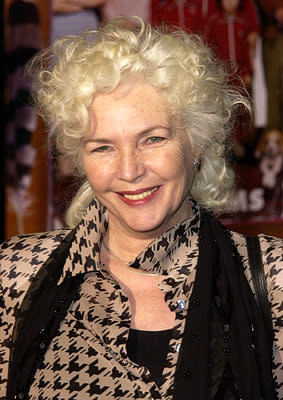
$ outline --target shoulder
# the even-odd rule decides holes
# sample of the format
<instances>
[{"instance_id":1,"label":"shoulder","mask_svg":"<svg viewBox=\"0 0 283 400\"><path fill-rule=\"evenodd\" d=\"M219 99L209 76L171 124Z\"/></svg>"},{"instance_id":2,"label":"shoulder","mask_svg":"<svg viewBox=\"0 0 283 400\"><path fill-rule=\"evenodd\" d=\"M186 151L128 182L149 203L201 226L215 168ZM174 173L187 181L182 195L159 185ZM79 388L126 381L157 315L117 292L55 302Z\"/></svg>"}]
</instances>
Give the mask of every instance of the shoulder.
<instances>
[{"instance_id":1,"label":"shoulder","mask_svg":"<svg viewBox=\"0 0 283 400\"><path fill-rule=\"evenodd\" d=\"M283 239L278 238L262 234L258 235L260 246L262 259L264 267L266 277L280 278L281 284L283 280ZM248 260L248 254L246 241L246 237L243 235L235 232L231 232L234 242L245 264L247 264Z\"/></svg>"},{"instance_id":2,"label":"shoulder","mask_svg":"<svg viewBox=\"0 0 283 400\"><path fill-rule=\"evenodd\" d=\"M236 15L234 20L236 24L241 26L242 27L248 28L250 26L250 22L249 21L250 17L246 14L240 13L236 14Z\"/></svg>"},{"instance_id":3,"label":"shoulder","mask_svg":"<svg viewBox=\"0 0 283 400\"><path fill-rule=\"evenodd\" d=\"M22 248L28 249L36 244L42 246L46 248L53 243L58 244L63 240L70 231L70 229L59 229L57 230L44 232L28 234L19 235L11 237L1 244L0 251L1 257L6 249L24 249Z\"/></svg>"},{"instance_id":4,"label":"shoulder","mask_svg":"<svg viewBox=\"0 0 283 400\"><path fill-rule=\"evenodd\" d=\"M224 19L223 20L223 15L218 10L216 11L208 17L207 22L211 24L215 23L216 22L223 21Z\"/></svg>"},{"instance_id":5,"label":"shoulder","mask_svg":"<svg viewBox=\"0 0 283 400\"><path fill-rule=\"evenodd\" d=\"M260 233L259 237L263 260L265 261L265 264L269 265L270 269L274 269L273 274L276 274L276 269L279 273L280 268L280 266L282 271L283 263L283 239L278 238L261 234Z\"/></svg>"},{"instance_id":6,"label":"shoulder","mask_svg":"<svg viewBox=\"0 0 283 400\"><path fill-rule=\"evenodd\" d=\"M22 263L26 264L25 267L30 267L45 261L49 255L64 239L70 231L69 229L63 229L54 231L48 232L30 234L15 236L7 240L1 245L0 252L1 270L7 265L11 266L12 264L17 265Z\"/></svg>"},{"instance_id":7,"label":"shoulder","mask_svg":"<svg viewBox=\"0 0 283 400\"><path fill-rule=\"evenodd\" d=\"M264 235L259 235L262 257L270 300L274 307L273 308L276 315L282 316L283 308L282 310L283 292L283 240L278 238L273 237Z\"/></svg>"},{"instance_id":8,"label":"shoulder","mask_svg":"<svg viewBox=\"0 0 283 400\"><path fill-rule=\"evenodd\" d=\"M279 318L282 312L282 306L279 305L282 301L283 293L283 239L261 234L258 236L260 244L261 254L264 269L268 292L268 296L271 304L273 315ZM254 293L248 257L248 253L245 236L238 233L232 232L232 238L242 259L245 272L247 278Z\"/></svg>"},{"instance_id":9,"label":"shoulder","mask_svg":"<svg viewBox=\"0 0 283 400\"><path fill-rule=\"evenodd\" d=\"M50 232L16 236L11 238L2 244L0 248L0 355L2 362L0 373L3 384L0 389L0 397L5 396L9 359L9 348L7 344L11 339L16 315L22 301L31 283L34 276L50 255L64 240L70 231L69 229Z\"/></svg>"},{"instance_id":10,"label":"shoulder","mask_svg":"<svg viewBox=\"0 0 283 400\"><path fill-rule=\"evenodd\" d=\"M29 286L30 282L44 262L48 259L51 254L62 242L70 231L69 229L64 229L48 232L31 234L12 237L2 244L0 250L0 283L4 293L12 302L21 296Z\"/></svg>"},{"instance_id":11,"label":"shoulder","mask_svg":"<svg viewBox=\"0 0 283 400\"><path fill-rule=\"evenodd\" d=\"M258 235L260 246L262 259L266 275L277 276L283 273L282 271L283 267L283 239L278 238L262 234ZM248 262L248 254L246 240L246 236L236 232L231 232L232 238L245 264Z\"/></svg>"}]
</instances>

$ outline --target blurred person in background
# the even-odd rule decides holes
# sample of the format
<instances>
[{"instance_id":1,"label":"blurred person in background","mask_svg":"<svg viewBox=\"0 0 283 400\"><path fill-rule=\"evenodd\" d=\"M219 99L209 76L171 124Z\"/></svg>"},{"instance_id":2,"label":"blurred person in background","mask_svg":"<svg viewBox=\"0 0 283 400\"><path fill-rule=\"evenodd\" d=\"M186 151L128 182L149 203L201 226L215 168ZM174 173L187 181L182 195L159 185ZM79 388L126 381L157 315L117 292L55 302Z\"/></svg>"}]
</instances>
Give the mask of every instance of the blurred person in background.
<instances>
[{"instance_id":1,"label":"blurred person in background","mask_svg":"<svg viewBox=\"0 0 283 400\"><path fill-rule=\"evenodd\" d=\"M102 16L103 21L108 21L112 18L122 16L127 18L127 23L139 23L138 20L134 21L131 16L136 16L141 17L143 21L148 22L150 21L150 0L140 0L136 1L130 0L106 0L101 10Z\"/></svg>"},{"instance_id":2,"label":"blurred person in background","mask_svg":"<svg viewBox=\"0 0 283 400\"><path fill-rule=\"evenodd\" d=\"M283 131L283 47L283 0L270 0L266 1L262 0L257 0L261 18L262 25L263 47L263 59L266 83L267 87L267 129Z\"/></svg>"},{"instance_id":3,"label":"blurred person in background","mask_svg":"<svg viewBox=\"0 0 283 400\"><path fill-rule=\"evenodd\" d=\"M151 23L158 26L164 23L171 26L179 28L191 33L200 32L201 28L201 2L198 0L151 0Z\"/></svg>"},{"instance_id":4,"label":"blurred person in background","mask_svg":"<svg viewBox=\"0 0 283 400\"><path fill-rule=\"evenodd\" d=\"M151 22L155 25L159 25L164 22L170 25L177 26L192 33L204 34L208 18L219 10L218 0L151 0ZM246 0L243 5L243 13L249 16L250 32L258 32L259 26L256 9L253 0ZM256 40L250 35L249 39L250 41L250 45L256 47Z\"/></svg>"},{"instance_id":5,"label":"blurred person in background","mask_svg":"<svg viewBox=\"0 0 283 400\"><path fill-rule=\"evenodd\" d=\"M32 83L32 78L25 75L25 67L29 60L42 48L43 44L38 7L38 2L35 0L14 0L9 3L7 11L7 33L5 47L6 52L5 57L6 78L5 85L6 116L5 127L5 177L7 203L16 216L17 231L22 234L25 231L24 220L34 202L30 192L32 181L32 171L36 164L36 152L33 142L33 136L37 127L38 119L36 111L31 103Z\"/></svg>"},{"instance_id":6,"label":"blurred person in background","mask_svg":"<svg viewBox=\"0 0 283 400\"><path fill-rule=\"evenodd\" d=\"M251 31L250 22L250 16L244 11L243 6L246 0L218 0L218 10L207 20L205 32L209 42L219 58L226 62L230 71L239 74L247 88L250 88L252 79L252 67L251 50L255 50L249 44L254 41L254 37L258 37L259 28L257 32Z\"/></svg>"},{"instance_id":7,"label":"blurred person in background","mask_svg":"<svg viewBox=\"0 0 283 400\"><path fill-rule=\"evenodd\" d=\"M98 29L101 21L101 7L105 2L105 0L52 0L51 36L51 44L60 37L79 33L86 29ZM67 157L57 157L55 154L50 161L49 176L49 197L48 228L60 228L64 226L64 216L67 207L77 188L77 184L74 178L74 171L72 161Z\"/></svg>"},{"instance_id":8,"label":"blurred person in background","mask_svg":"<svg viewBox=\"0 0 283 400\"><path fill-rule=\"evenodd\" d=\"M257 9L254 0L246 0L241 4L243 14L248 16L248 20L250 25L250 32L254 32L257 34L253 36L249 34L249 40L250 46L255 52L256 44L256 38L260 28ZM201 0L201 14L203 22L203 30L204 32L207 19L213 14L219 10L219 4L218 0Z\"/></svg>"},{"instance_id":9,"label":"blurred person in background","mask_svg":"<svg viewBox=\"0 0 283 400\"><path fill-rule=\"evenodd\" d=\"M51 36L51 42L60 37L63 36L80 32L87 27L90 29L97 29L100 22L100 17L98 7L102 5L106 0L52 0L52 11Z\"/></svg>"},{"instance_id":10,"label":"blurred person in background","mask_svg":"<svg viewBox=\"0 0 283 400\"><path fill-rule=\"evenodd\" d=\"M207 19L205 27L205 34L208 41L218 57L226 63L231 74L233 80L235 71L241 79L237 82L240 85L244 84L247 90L251 93L251 88L253 73L253 58L255 51L255 45L260 30L254 31L250 23L250 17L245 6L246 0L218 0L218 10ZM237 157L242 158L246 155L245 143L247 139L250 128L245 115L243 115L236 127L234 138L235 139L234 150Z\"/></svg>"}]
</instances>

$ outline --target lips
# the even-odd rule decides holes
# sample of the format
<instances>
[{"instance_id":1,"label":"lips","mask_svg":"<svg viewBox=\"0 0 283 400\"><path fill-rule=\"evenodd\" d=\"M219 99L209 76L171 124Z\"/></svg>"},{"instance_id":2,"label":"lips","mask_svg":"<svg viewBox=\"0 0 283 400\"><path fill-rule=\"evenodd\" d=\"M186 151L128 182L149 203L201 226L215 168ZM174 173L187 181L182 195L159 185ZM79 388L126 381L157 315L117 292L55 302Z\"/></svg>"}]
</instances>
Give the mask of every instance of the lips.
<instances>
[{"instance_id":1,"label":"lips","mask_svg":"<svg viewBox=\"0 0 283 400\"><path fill-rule=\"evenodd\" d=\"M122 199L126 204L134 206L146 204L148 202L153 198L160 187L161 186L154 186L156 187L145 188L134 191L126 191L117 193L121 200Z\"/></svg>"},{"instance_id":2,"label":"lips","mask_svg":"<svg viewBox=\"0 0 283 400\"><path fill-rule=\"evenodd\" d=\"M158 186L153 186L149 187L138 189L134 191L122 191L118 192L119 194L124 195L134 195L143 193L147 191L150 191L154 189L158 189L160 187Z\"/></svg>"},{"instance_id":3,"label":"lips","mask_svg":"<svg viewBox=\"0 0 283 400\"><path fill-rule=\"evenodd\" d=\"M127 194L123 193L122 195L126 198L132 200L140 200L145 198L158 189L158 187L155 187L149 190L146 190L139 193L133 194Z\"/></svg>"}]
</instances>

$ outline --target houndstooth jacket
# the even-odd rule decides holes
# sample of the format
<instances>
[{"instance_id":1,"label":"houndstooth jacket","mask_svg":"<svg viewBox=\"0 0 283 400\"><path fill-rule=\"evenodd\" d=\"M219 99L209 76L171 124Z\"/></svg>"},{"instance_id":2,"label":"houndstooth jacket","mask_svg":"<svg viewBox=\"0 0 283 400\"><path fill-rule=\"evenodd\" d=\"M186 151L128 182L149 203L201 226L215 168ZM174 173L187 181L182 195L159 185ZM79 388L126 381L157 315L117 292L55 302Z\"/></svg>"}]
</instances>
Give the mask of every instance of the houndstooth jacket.
<instances>
[{"instance_id":1,"label":"houndstooth jacket","mask_svg":"<svg viewBox=\"0 0 283 400\"><path fill-rule=\"evenodd\" d=\"M80 287L79 295L75 297L50 344L42 361L38 366L27 394L19 394L17 398L40 399L100 400L125 399L172 399L175 372L191 294L194 282L198 255L199 209L197 205L193 204L193 215L169 230L154 241L135 259L135 267L165 275L160 288L170 309L176 313L176 319L163 374L164 380L160 387L156 385L147 369L134 363L127 357L126 344L130 326L131 312L128 300L119 286L108 273L102 270L99 261L99 251L101 240L107 228L107 216L99 204L94 201L87 210L82 220L73 232L73 236L58 284L76 275L83 274L84 280ZM17 313L27 291L41 267L49 261L54 250L61 247L70 230L66 229L51 232L19 236L10 239L2 245L0 257L1 263L0 344L0 399L5 399L9 362L10 344ZM273 356L274 360L273 374L276 381L279 398L283 399L282 348L282 315L283 245L281 240L260 234L260 243L272 312L275 335ZM246 276L252 288L245 237L237 233L232 233L232 238L242 259ZM177 306L181 301L185 306L181 308Z\"/></svg>"}]
</instances>

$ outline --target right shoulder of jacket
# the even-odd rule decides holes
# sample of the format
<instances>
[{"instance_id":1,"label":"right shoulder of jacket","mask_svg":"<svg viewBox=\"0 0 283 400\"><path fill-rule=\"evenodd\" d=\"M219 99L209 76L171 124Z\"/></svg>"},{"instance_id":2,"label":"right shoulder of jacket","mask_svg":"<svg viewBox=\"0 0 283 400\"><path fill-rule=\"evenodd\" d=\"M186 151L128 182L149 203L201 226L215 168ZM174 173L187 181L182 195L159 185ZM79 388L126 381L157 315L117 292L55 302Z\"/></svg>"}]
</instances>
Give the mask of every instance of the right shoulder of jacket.
<instances>
[{"instance_id":1,"label":"right shoulder of jacket","mask_svg":"<svg viewBox=\"0 0 283 400\"><path fill-rule=\"evenodd\" d=\"M49 257L54 249L59 246L70 231L70 229L64 229L47 232L15 236L9 239L2 244L0 250L0 283L2 287L2 292L7 307L14 307L20 303L32 280L40 268Z\"/></svg>"}]
</instances>

